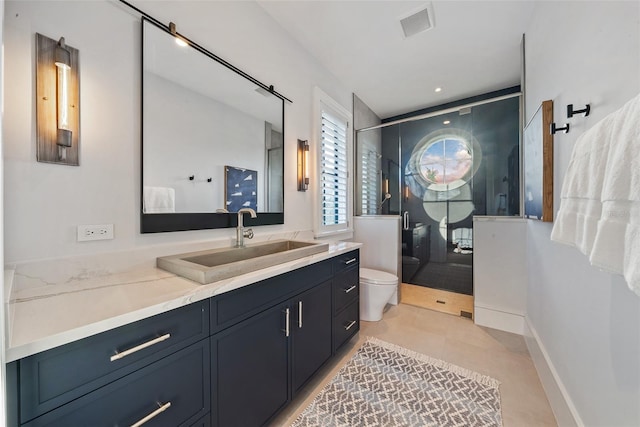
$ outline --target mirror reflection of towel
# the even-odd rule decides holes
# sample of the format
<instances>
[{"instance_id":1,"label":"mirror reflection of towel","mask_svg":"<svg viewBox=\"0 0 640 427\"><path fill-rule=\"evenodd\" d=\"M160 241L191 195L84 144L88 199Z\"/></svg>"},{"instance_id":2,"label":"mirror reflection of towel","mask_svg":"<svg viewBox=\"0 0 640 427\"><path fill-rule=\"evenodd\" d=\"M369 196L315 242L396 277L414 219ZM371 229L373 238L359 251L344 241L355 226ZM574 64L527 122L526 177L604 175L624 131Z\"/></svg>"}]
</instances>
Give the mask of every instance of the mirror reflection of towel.
<instances>
[{"instance_id":1,"label":"mirror reflection of towel","mask_svg":"<svg viewBox=\"0 0 640 427\"><path fill-rule=\"evenodd\" d=\"M470 228L457 228L452 231L452 243L458 246L458 248L473 249L473 230Z\"/></svg>"},{"instance_id":2,"label":"mirror reflection of towel","mask_svg":"<svg viewBox=\"0 0 640 427\"><path fill-rule=\"evenodd\" d=\"M144 213L175 213L175 191L173 188L161 187L153 187L145 186L143 193L143 209Z\"/></svg>"}]
</instances>

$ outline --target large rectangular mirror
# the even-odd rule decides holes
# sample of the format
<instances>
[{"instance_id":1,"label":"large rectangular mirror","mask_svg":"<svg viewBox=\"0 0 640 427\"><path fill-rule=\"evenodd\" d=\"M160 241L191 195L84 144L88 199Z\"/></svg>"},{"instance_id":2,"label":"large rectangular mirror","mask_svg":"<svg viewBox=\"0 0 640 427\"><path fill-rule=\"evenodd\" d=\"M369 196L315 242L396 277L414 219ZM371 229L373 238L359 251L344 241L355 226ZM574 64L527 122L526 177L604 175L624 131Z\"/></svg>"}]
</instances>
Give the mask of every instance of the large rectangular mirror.
<instances>
[{"instance_id":1,"label":"large rectangular mirror","mask_svg":"<svg viewBox=\"0 0 640 427\"><path fill-rule=\"evenodd\" d=\"M284 172L284 99L211 57L200 49L180 41L165 28L143 18L142 23L142 204L141 229L142 233L231 227L235 225L236 215L231 214L243 207L253 208L259 214L256 219L247 219L247 225L280 224L284 222L283 178Z\"/></svg>"}]
</instances>

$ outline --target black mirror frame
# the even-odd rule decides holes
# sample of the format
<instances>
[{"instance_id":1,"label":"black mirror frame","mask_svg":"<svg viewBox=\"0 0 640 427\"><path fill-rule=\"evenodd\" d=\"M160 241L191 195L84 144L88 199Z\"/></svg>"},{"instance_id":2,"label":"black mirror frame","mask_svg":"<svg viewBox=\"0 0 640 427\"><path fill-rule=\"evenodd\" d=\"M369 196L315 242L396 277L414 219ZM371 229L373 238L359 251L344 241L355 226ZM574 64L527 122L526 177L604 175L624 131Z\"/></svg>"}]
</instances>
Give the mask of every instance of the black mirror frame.
<instances>
[{"instance_id":1,"label":"black mirror frame","mask_svg":"<svg viewBox=\"0 0 640 427\"><path fill-rule=\"evenodd\" d=\"M141 80L140 91L141 95L140 102L140 115L141 119L140 140L141 151L140 164L140 230L141 234L152 233L226 228L237 227L237 216L236 212L226 213L173 213L145 214L143 208L143 169L144 157L143 134L144 130L142 125L143 121L144 69L143 59L144 43L144 22L151 23L161 30L171 34L169 28L146 16L142 16L141 23L141 48L140 65ZM244 72L233 66L197 44L182 36L180 37L189 41L191 46L206 56L240 75L249 81L264 88L282 100L282 129L283 141L285 140L285 120L284 107L285 101L292 101L273 90L273 86L267 86ZM258 212L257 218L250 218L246 216L244 220L244 225L249 226L284 224L284 212ZM283 183L283 211L284 209L284 181ZM283 149L283 165L285 165Z\"/></svg>"}]
</instances>

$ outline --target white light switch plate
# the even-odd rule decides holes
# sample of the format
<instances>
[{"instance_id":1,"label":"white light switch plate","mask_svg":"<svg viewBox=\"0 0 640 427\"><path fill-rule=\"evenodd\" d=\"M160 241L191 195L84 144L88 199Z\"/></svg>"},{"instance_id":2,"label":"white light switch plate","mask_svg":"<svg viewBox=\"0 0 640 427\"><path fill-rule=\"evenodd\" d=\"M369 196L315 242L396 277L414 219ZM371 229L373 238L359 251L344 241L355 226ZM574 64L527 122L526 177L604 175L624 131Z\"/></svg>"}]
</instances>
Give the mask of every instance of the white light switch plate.
<instances>
[{"instance_id":1,"label":"white light switch plate","mask_svg":"<svg viewBox=\"0 0 640 427\"><path fill-rule=\"evenodd\" d=\"M103 240L107 240L114 239L114 224L102 224L100 225L79 225L77 228L77 241L80 242L84 241Z\"/></svg>"}]
</instances>

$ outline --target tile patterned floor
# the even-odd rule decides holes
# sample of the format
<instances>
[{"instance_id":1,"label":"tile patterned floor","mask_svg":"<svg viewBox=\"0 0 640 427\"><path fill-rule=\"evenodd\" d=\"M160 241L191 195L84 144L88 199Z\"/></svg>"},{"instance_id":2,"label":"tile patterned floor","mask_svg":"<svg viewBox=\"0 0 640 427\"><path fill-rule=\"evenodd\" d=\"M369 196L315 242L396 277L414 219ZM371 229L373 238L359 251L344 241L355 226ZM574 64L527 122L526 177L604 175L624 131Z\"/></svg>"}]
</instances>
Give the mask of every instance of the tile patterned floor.
<instances>
[{"instance_id":1,"label":"tile patterned floor","mask_svg":"<svg viewBox=\"0 0 640 427\"><path fill-rule=\"evenodd\" d=\"M271 426L288 426L356 351L369 335L407 348L475 371L495 378L501 382L502 412L504 427L557 426L556 422L522 337L517 335L477 326L470 320L417 307L402 304L389 308L381 322L361 322L361 330L358 337L353 339L330 364L324 367L279 416L272 422Z\"/></svg>"}]
</instances>

